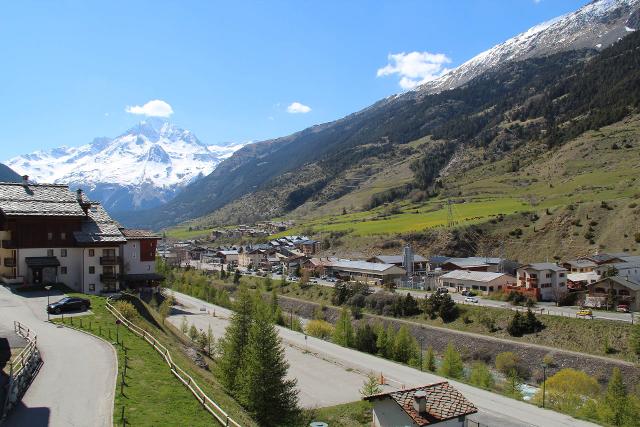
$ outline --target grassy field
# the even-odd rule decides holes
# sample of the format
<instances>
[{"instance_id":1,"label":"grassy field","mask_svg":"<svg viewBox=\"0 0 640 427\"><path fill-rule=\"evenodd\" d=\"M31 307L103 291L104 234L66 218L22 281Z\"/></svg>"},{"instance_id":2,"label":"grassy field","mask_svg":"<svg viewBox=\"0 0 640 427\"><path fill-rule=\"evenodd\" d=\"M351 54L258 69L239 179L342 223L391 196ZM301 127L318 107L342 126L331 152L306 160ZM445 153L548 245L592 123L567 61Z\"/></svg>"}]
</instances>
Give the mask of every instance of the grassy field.
<instances>
[{"instance_id":1,"label":"grassy field","mask_svg":"<svg viewBox=\"0 0 640 427\"><path fill-rule=\"evenodd\" d=\"M366 427L371 425L371 412L372 406L369 402L363 401L358 401L349 403L306 411L305 416L307 422L303 425L306 426L313 421L319 421L327 423L330 427L355 427L357 426Z\"/></svg>"},{"instance_id":2,"label":"grassy field","mask_svg":"<svg viewBox=\"0 0 640 427\"><path fill-rule=\"evenodd\" d=\"M457 304L460 310L460 316L453 322L445 323L439 318L432 320L421 315L404 318L409 321L500 338L521 342L543 345L571 351L575 351L613 358L636 362L637 358L629 351L628 340L633 326L626 323L606 320L569 318L547 315L537 316L546 325L542 332L534 334L528 334L521 337L512 337L506 331L506 327L514 314L513 310ZM280 289L282 295L314 302L331 306L332 289L319 286L310 286L303 289L298 284L290 284ZM497 331L491 332L484 324L486 317L494 321ZM398 291L398 295L402 295L402 291Z\"/></svg>"},{"instance_id":3,"label":"grassy field","mask_svg":"<svg viewBox=\"0 0 640 427\"><path fill-rule=\"evenodd\" d=\"M119 336L127 350L127 365L125 383L122 395L120 391L120 381L125 363L123 345L117 345L119 375L116 390L114 413L114 424L120 425L122 410L124 406L127 425L162 425L209 426L217 424L213 417L202 407L188 389L184 387L172 373L159 353L143 339L130 332L124 327L119 327ZM243 425L251 426L256 425L239 405L225 393L210 372L195 366L184 354L181 350L182 345L167 328L155 326L151 323L140 318L135 323L154 334L172 353L175 362L192 375L207 394L223 408L236 420ZM65 319L65 324L73 321L73 325L110 341L115 341L115 318L105 308L106 298L81 294L82 297L91 299L93 315L75 319L69 318Z\"/></svg>"}]
</instances>

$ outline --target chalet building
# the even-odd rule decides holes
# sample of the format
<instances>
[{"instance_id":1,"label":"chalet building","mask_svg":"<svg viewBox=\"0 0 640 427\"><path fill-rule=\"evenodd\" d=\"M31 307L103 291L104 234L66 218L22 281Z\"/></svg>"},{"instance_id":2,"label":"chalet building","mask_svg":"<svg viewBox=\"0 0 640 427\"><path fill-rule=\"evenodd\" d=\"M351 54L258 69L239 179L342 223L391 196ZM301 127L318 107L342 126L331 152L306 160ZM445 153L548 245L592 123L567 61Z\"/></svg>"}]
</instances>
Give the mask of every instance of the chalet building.
<instances>
[{"instance_id":1,"label":"chalet building","mask_svg":"<svg viewBox=\"0 0 640 427\"><path fill-rule=\"evenodd\" d=\"M561 265L566 269L567 269L569 273L586 273L593 272L597 266L596 262L586 259L578 259L576 260L566 261Z\"/></svg>"},{"instance_id":2,"label":"chalet building","mask_svg":"<svg viewBox=\"0 0 640 427\"><path fill-rule=\"evenodd\" d=\"M267 261L267 253L261 249L251 248L248 248L241 250L238 256L238 266L243 268L247 268L250 266L257 268L262 265Z\"/></svg>"},{"instance_id":3,"label":"chalet building","mask_svg":"<svg viewBox=\"0 0 640 427\"><path fill-rule=\"evenodd\" d=\"M373 263L365 261L356 261L352 260L336 259L325 265L325 271L330 275L349 281L359 281L376 284L391 283L397 280L402 279L406 276L406 270L393 264Z\"/></svg>"},{"instance_id":4,"label":"chalet building","mask_svg":"<svg viewBox=\"0 0 640 427\"><path fill-rule=\"evenodd\" d=\"M616 306L619 304L627 305L631 311L636 311L640 310L640 281L629 280L628 278L617 276L604 278L587 286L588 292L588 296L585 301L585 306L601 308L613 308L606 305L610 304Z\"/></svg>"},{"instance_id":5,"label":"chalet building","mask_svg":"<svg viewBox=\"0 0 640 427\"><path fill-rule=\"evenodd\" d=\"M529 291L529 293L544 301L555 301L563 294L567 293L567 269L554 263L544 262L546 263L535 263L522 266L517 271L517 286Z\"/></svg>"},{"instance_id":6,"label":"chalet building","mask_svg":"<svg viewBox=\"0 0 640 427\"><path fill-rule=\"evenodd\" d=\"M221 250L216 252L216 258L218 258L221 264L228 264L237 265L239 258L239 252L236 250Z\"/></svg>"},{"instance_id":7,"label":"chalet building","mask_svg":"<svg viewBox=\"0 0 640 427\"><path fill-rule=\"evenodd\" d=\"M606 264L609 264L623 262L625 261L621 258L620 259L620 254L599 253L594 255L579 258L578 260L590 261L599 266Z\"/></svg>"},{"instance_id":8,"label":"chalet building","mask_svg":"<svg viewBox=\"0 0 640 427\"><path fill-rule=\"evenodd\" d=\"M463 427L474 424L468 423L467 417L478 412L477 408L457 390L446 381L419 387L372 395L363 398L373 404L371 427L403 426L420 427L436 425L451 427Z\"/></svg>"},{"instance_id":9,"label":"chalet building","mask_svg":"<svg viewBox=\"0 0 640 427\"><path fill-rule=\"evenodd\" d=\"M40 184L29 183L27 175L21 183L0 183L0 237L2 241L0 252L2 263L0 270L0 281L11 284L31 284L62 283L77 291L88 293L115 292L119 289L118 277L120 273L121 258L121 246L127 242L118 226L109 216L99 203L89 201L79 189L74 195L66 185Z\"/></svg>"},{"instance_id":10,"label":"chalet building","mask_svg":"<svg viewBox=\"0 0 640 427\"><path fill-rule=\"evenodd\" d=\"M305 240L296 241L293 246L301 251L304 255L309 256L314 254L320 250L320 242L310 239Z\"/></svg>"},{"instance_id":11,"label":"chalet building","mask_svg":"<svg viewBox=\"0 0 640 427\"><path fill-rule=\"evenodd\" d=\"M441 259L441 257L431 257L437 259L437 265L432 264L430 269L439 268L446 271L461 270L477 271L496 272L503 272L514 275L518 266L517 262L505 259L493 257L474 257Z\"/></svg>"},{"instance_id":12,"label":"chalet building","mask_svg":"<svg viewBox=\"0 0 640 427\"><path fill-rule=\"evenodd\" d=\"M516 284L516 278L505 273L486 272L482 271L455 270L441 275L438 279L440 286L454 289L456 291L460 292L465 290L472 291L486 295L491 292L502 290L508 286Z\"/></svg>"}]
</instances>

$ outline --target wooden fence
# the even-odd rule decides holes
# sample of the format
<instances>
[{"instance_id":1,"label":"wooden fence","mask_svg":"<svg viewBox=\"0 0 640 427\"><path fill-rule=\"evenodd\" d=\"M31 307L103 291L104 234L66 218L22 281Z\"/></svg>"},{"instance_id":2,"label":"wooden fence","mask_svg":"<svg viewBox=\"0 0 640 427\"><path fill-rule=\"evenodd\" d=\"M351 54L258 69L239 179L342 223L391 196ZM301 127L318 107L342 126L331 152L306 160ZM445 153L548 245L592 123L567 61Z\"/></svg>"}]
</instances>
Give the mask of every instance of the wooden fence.
<instances>
[{"instance_id":1,"label":"wooden fence","mask_svg":"<svg viewBox=\"0 0 640 427\"><path fill-rule=\"evenodd\" d=\"M107 298L106 307L116 318L132 332L141 337L156 349L162 356L174 375L187 387L203 406L210 413L224 426L242 427L239 423L234 420L217 404L208 396L204 393L200 387L196 382L189 374L176 364L173 361L169 350L158 341L154 336L131 322L122 315L111 303L112 297Z\"/></svg>"}]
</instances>

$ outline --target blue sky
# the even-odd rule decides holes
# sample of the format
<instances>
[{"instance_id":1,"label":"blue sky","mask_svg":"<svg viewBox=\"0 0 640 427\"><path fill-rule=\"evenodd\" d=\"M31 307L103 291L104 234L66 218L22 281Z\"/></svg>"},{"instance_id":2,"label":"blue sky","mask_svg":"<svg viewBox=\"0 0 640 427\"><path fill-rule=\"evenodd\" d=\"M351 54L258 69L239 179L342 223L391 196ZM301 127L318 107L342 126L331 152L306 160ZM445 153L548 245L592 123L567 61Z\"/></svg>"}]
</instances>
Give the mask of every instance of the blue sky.
<instances>
[{"instance_id":1,"label":"blue sky","mask_svg":"<svg viewBox=\"0 0 640 427\"><path fill-rule=\"evenodd\" d=\"M206 144L259 140L285 135L314 124L330 121L358 110L382 98L461 63L480 52L540 22L577 9L588 0L558 0L300 1L228 2L200 1L22 1L4 2L0 8L0 114L2 126L0 133L1 160L27 152L64 145L79 146L98 136L116 136L148 114L169 115L172 121L195 132Z\"/></svg>"}]
</instances>

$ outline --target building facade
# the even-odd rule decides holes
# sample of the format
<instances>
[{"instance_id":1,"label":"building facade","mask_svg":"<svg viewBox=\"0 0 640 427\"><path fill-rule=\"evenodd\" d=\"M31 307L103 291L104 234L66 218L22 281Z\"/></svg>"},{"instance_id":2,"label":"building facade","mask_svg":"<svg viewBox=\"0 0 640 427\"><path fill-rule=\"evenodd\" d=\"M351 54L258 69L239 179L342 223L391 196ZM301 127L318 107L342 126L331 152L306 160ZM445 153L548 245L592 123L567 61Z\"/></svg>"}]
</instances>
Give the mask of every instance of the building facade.
<instances>
[{"instance_id":1,"label":"building facade","mask_svg":"<svg viewBox=\"0 0 640 427\"><path fill-rule=\"evenodd\" d=\"M541 301L556 301L567 292L567 269L556 264L552 263L533 263L518 268L517 273L517 285L525 289L533 291Z\"/></svg>"}]
</instances>

